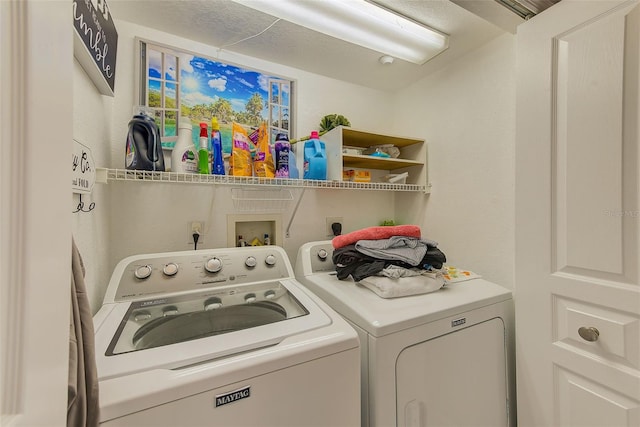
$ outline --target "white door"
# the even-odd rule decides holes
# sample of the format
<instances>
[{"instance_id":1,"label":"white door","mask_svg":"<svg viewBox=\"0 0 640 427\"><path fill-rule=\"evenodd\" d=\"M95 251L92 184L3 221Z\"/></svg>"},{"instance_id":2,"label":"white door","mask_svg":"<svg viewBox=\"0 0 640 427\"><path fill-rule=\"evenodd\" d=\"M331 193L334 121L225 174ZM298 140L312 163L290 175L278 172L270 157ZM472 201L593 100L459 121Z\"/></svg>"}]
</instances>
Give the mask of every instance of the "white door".
<instances>
[{"instance_id":1,"label":"white door","mask_svg":"<svg viewBox=\"0 0 640 427\"><path fill-rule=\"evenodd\" d=\"M71 22L71 1L0 0L0 302L0 426L64 426L66 421L69 354L71 235L72 202L71 191L72 118L73 30Z\"/></svg>"},{"instance_id":2,"label":"white door","mask_svg":"<svg viewBox=\"0 0 640 427\"><path fill-rule=\"evenodd\" d=\"M516 191L516 331L518 420L520 426L640 426L640 207L639 128L640 110L640 7L637 1L586 1L564 0L518 28Z\"/></svg>"}]
</instances>

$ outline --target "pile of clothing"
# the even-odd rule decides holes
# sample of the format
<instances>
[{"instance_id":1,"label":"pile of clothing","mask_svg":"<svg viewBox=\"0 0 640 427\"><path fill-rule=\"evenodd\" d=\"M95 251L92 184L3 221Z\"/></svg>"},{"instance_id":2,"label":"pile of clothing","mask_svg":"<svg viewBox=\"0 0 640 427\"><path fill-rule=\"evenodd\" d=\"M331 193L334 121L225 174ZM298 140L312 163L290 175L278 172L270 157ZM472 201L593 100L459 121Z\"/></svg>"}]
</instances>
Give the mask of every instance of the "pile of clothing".
<instances>
[{"instance_id":1,"label":"pile of clothing","mask_svg":"<svg viewBox=\"0 0 640 427\"><path fill-rule=\"evenodd\" d=\"M359 284L368 288L383 298L392 298L436 291L445 285L445 281L441 269L446 261L446 255L437 248L438 242L422 238L420 228L415 225L370 227L335 237L331 242L334 248L333 257L338 279L345 280L350 276Z\"/></svg>"}]
</instances>

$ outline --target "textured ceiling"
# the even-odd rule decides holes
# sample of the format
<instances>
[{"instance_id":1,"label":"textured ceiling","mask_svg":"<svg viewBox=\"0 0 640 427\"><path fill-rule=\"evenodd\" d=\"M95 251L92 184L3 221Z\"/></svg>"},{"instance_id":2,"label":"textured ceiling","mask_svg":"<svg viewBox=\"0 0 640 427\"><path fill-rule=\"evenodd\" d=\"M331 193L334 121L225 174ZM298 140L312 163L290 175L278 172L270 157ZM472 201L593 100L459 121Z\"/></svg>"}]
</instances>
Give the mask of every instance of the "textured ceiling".
<instances>
[{"instance_id":1,"label":"textured ceiling","mask_svg":"<svg viewBox=\"0 0 640 427\"><path fill-rule=\"evenodd\" d=\"M504 30L448 0L375 0L380 4L440 31L450 35L449 48L444 52L422 66L398 60L389 65L383 65L378 62L381 53L353 45L281 20L261 35L236 43L261 32L275 21L274 17L237 4L229 0L108 0L113 19L128 21L227 50L289 66L341 80L379 89L393 91L405 87L504 33ZM493 0L475 0L479 2L493 2Z\"/></svg>"}]
</instances>

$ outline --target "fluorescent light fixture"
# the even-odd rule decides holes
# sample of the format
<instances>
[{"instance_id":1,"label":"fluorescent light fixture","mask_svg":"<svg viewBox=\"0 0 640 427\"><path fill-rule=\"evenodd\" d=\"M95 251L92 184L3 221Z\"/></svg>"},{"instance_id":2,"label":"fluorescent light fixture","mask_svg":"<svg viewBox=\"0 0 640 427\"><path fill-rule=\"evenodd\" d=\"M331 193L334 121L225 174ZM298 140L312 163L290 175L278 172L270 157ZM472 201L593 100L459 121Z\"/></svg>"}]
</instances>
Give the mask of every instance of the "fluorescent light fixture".
<instances>
[{"instance_id":1,"label":"fluorescent light fixture","mask_svg":"<svg viewBox=\"0 0 640 427\"><path fill-rule=\"evenodd\" d=\"M363 0L234 0L235 2L327 35L406 61L421 65L448 48L448 36L367 1Z\"/></svg>"}]
</instances>

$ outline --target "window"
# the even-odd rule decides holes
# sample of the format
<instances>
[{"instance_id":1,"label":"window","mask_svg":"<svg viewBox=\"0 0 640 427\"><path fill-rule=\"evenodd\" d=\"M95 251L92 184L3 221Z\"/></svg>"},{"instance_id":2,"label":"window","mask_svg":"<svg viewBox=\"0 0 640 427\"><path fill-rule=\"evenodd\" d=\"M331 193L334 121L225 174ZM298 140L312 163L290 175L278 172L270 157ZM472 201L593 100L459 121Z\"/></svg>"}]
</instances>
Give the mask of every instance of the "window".
<instances>
[{"instance_id":1,"label":"window","mask_svg":"<svg viewBox=\"0 0 640 427\"><path fill-rule=\"evenodd\" d=\"M191 118L193 130L192 136L196 144L199 134L199 122L205 122L210 126L212 117L216 117L219 123L225 152L231 152L231 138L233 122L241 124L249 130L256 128L263 122L267 122L272 144L278 133L284 133L290 136L292 132L291 107L293 80L266 74L179 50L141 41L141 66L139 103L153 109L162 138L163 147L172 149L177 138L178 121L182 115Z\"/></svg>"}]
</instances>

